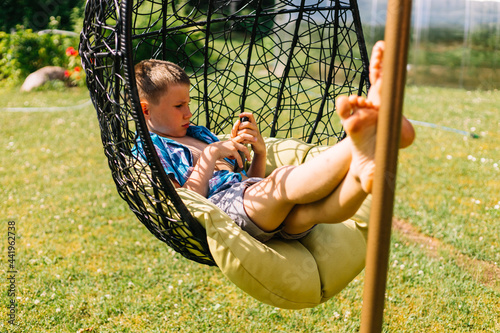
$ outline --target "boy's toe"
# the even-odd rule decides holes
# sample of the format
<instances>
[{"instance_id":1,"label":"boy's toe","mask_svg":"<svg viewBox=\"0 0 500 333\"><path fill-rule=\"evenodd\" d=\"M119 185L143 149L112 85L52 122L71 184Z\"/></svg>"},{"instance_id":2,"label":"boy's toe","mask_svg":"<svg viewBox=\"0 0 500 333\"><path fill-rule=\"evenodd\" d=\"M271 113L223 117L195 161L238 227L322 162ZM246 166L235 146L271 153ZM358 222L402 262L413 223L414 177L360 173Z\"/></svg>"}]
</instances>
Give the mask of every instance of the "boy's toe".
<instances>
[{"instance_id":1,"label":"boy's toe","mask_svg":"<svg viewBox=\"0 0 500 333\"><path fill-rule=\"evenodd\" d=\"M346 119L347 118L351 115L352 109L351 105L350 98L345 96L341 96L337 98L336 105L337 111L339 115L342 119Z\"/></svg>"}]
</instances>

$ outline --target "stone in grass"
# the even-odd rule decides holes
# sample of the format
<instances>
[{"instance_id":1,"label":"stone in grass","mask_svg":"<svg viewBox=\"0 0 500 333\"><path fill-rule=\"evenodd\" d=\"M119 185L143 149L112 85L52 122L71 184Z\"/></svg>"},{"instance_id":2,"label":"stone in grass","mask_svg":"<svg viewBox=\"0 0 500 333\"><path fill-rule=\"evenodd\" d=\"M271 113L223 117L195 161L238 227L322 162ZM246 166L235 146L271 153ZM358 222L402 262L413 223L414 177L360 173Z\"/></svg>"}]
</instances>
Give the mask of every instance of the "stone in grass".
<instances>
[{"instance_id":1,"label":"stone in grass","mask_svg":"<svg viewBox=\"0 0 500 333\"><path fill-rule=\"evenodd\" d=\"M67 82L67 78L65 76L65 68L57 66L47 66L41 68L34 72L28 75L20 89L20 90L24 92L28 92L35 88L41 86L45 83L49 81L55 80L59 80Z\"/></svg>"}]
</instances>

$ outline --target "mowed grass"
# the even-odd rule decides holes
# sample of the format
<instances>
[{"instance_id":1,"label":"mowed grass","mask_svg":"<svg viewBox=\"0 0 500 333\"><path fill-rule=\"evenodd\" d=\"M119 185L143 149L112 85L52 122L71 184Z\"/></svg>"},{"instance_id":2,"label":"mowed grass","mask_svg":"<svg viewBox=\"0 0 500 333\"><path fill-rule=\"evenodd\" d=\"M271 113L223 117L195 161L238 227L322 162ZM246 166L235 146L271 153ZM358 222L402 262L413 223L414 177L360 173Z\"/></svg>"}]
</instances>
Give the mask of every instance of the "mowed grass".
<instances>
[{"instance_id":1,"label":"mowed grass","mask_svg":"<svg viewBox=\"0 0 500 333\"><path fill-rule=\"evenodd\" d=\"M17 332L353 332L359 331L364 277L363 272L335 298L315 308L296 311L282 310L257 302L232 285L218 270L187 261L152 236L135 218L117 194L102 150L98 126L93 108L88 106L48 112L1 112L2 120L0 143L2 149L0 169L1 179L2 214L0 252L2 256L0 331ZM481 136L478 140L435 128L416 126L418 138L413 146L401 152L395 213L397 218L410 223L421 233L440 240L442 247L430 249L398 232L393 232L388 279L384 332L500 332L498 275L490 276L487 284L481 277L482 270L466 269L457 258L466 258L498 268L499 256L500 177L499 96L497 91L472 91L408 86L404 110L409 118L464 130L473 130ZM76 88L65 91L41 91L25 94L9 89L0 91L0 107L45 107L79 105L88 99L86 90ZM7 242L8 221L16 221L16 326L8 325Z\"/></svg>"}]
</instances>

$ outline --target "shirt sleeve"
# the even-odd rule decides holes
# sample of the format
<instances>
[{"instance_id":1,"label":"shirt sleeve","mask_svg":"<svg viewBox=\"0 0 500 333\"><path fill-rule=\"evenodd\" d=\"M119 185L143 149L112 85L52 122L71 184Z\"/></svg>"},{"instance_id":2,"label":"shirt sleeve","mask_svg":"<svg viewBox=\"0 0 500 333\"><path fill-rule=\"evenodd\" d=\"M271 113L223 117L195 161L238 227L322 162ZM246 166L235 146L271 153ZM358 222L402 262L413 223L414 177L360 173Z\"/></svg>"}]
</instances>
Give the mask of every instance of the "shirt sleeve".
<instances>
[{"instance_id":1,"label":"shirt sleeve","mask_svg":"<svg viewBox=\"0 0 500 333\"><path fill-rule=\"evenodd\" d=\"M188 148L181 145L172 140L158 136L154 133L150 133L150 136L160 161L167 175L174 178L182 187L193 171L193 165L191 153ZM144 161L146 160L142 139L138 138L133 149L133 154L137 156Z\"/></svg>"},{"instance_id":2,"label":"shirt sleeve","mask_svg":"<svg viewBox=\"0 0 500 333\"><path fill-rule=\"evenodd\" d=\"M169 177L173 177L182 187L191 175L193 169L193 165L191 153L188 148L178 144L174 144L157 135L154 135L153 143L154 145L161 163L166 172Z\"/></svg>"},{"instance_id":3,"label":"shirt sleeve","mask_svg":"<svg viewBox=\"0 0 500 333\"><path fill-rule=\"evenodd\" d=\"M151 132L150 136L160 161L167 175L176 180L179 185L183 186L190 176L193 170L193 160L191 152L187 147L173 140L163 137ZM226 170L215 171L209 182L209 197L221 190L233 184L242 180L241 174ZM189 126L188 134L209 144L220 140L206 128L199 126ZM133 149L135 155L146 161L143 144L139 137L136 141L136 145ZM235 163L235 160L225 159L231 163Z\"/></svg>"}]
</instances>

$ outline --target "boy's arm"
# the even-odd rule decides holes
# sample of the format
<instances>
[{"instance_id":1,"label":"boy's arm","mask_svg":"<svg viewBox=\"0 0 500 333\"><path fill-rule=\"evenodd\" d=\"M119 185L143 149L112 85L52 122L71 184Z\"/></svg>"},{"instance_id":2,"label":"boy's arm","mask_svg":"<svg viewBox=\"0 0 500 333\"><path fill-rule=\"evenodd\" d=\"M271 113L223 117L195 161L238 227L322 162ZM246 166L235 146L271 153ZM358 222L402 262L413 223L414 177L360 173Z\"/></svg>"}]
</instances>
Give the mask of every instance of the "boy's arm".
<instances>
[{"instance_id":1,"label":"boy's arm","mask_svg":"<svg viewBox=\"0 0 500 333\"><path fill-rule=\"evenodd\" d=\"M265 177L266 165L266 152L263 153L265 154L260 154L254 153L254 155L250 166L247 172L247 175L251 177L258 177L263 178Z\"/></svg>"},{"instance_id":2,"label":"boy's arm","mask_svg":"<svg viewBox=\"0 0 500 333\"><path fill-rule=\"evenodd\" d=\"M244 112L240 114L240 119L247 116L248 121L241 122L241 120L238 120L233 127L231 134L231 140L244 144L251 144L254 155L247 173L251 177L265 177L266 161L266 148L265 143L258 128L253 114Z\"/></svg>"},{"instance_id":3,"label":"boy's arm","mask_svg":"<svg viewBox=\"0 0 500 333\"><path fill-rule=\"evenodd\" d=\"M228 141L222 141L209 144L202 152L189 178L182 187L192 190L207 198L209 187L209 181L213 176L213 175L217 159L225 158L236 159L237 163L243 166L243 162L237 150L243 151L248 159L250 156L248 149L242 144L230 140ZM181 187L178 183L174 182L175 187Z\"/></svg>"}]
</instances>

